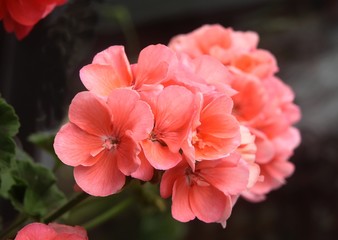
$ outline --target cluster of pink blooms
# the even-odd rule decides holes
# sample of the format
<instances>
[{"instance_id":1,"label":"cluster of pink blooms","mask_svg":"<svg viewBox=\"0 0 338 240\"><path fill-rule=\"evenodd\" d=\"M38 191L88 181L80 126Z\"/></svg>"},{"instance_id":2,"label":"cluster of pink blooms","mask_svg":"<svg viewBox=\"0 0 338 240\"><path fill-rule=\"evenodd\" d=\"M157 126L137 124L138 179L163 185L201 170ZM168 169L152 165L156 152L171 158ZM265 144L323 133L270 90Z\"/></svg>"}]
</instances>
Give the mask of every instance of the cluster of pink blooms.
<instances>
[{"instance_id":1,"label":"cluster of pink blooms","mask_svg":"<svg viewBox=\"0 0 338 240\"><path fill-rule=\"evenodd\" d=\"M0 21L4 21L3 22L4 27L7 32L15 32L17 39L21 40L29 34L29 33L38 22L45 17L57 6L64 4L68 0L0 0Z\"/></svg>"},{"instance_id":2,"label":"cluster of pink blooms","mask_svg":"<svg viewBox=\"0 0 338 240\"><path fill-rule=\"evenodd\" d=\"M61 224L53 223L49 223L48 225L40 223L32 223L27 225L18 232L16 236L15 240L88 240L87 233L85 229L79 226L74 227Z\"/></svg>"},{"instance_id":3,"label":"cluster of pink blooms","mask_svg":"<svg viewBox=\"0 0 338 240\"><path fill-rule=\"evenodd\" d=\"M105 196L117 193L122 189L128 176L145 181L151 181L155 170L163 173L160 184L160 193L163 198L172 197L172 214L175 219L184 222L197 218L205 222L217 222L225 226L237 198L241 196L253 201L261 201L268 192L281 186L295 169L289 159L300 140L299 132L292 125L300 119L300 112L297 106L293 103L294 95L291 89L275 76L278 69L275 58L268 51L257 48L258 40L257 34L252 32L240 32L217 25L206 25L189 34L175 37L168 45L150 45L140 52L137 63L130 64L122 46L112 46L96 55L91 64L84 66L80 72L81 80L88 91L78 93L73 99L69 109L69 122L62 127L56 136L54 146L56 153L63 163L74 167L74 176L77 184L83 191L95 196Z\"/></svg>"}]
</instances>

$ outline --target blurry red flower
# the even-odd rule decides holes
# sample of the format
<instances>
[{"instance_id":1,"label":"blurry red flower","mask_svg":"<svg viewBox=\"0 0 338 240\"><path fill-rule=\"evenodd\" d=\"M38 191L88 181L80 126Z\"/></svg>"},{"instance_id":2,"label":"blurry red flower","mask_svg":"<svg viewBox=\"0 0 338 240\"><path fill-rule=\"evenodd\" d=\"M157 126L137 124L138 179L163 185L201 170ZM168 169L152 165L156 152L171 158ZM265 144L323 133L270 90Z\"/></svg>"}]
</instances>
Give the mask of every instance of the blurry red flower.
<instances>
[{"instance_id":1,"label":"blurry red flower","mask_svg":"<svg viewBox=\"0 0 338 240\"><path fill-rule=\"evenodd\" d=\"M27 36L29 33L38 22L45 17L57 6L64 4L67 0L0 0L0 20L3 20L4 27L6 31L10 33L14 32L18 40L20 40Z\"/></svg>"}]
</instances>

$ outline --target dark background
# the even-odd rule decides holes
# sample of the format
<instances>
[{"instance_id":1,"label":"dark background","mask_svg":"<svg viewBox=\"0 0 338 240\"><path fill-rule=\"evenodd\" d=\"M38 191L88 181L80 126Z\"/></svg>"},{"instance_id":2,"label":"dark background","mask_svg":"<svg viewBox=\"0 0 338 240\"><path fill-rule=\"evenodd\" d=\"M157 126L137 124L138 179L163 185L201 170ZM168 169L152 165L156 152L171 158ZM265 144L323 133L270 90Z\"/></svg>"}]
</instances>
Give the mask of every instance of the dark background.
<instances>
[{"instance_id":1,"label":"dark background","mask_svg":"<svg viewBox=\"0 0 338 240\"><path fill-rule=\"evenodd\" d=\"M48 161L26 139L32 132L58 129L67 112L69 102L77 92L84 89L78 75L79 68L90 62L96 53L112 45L125 45L131 60L136 58L139 50L150 44L161 43L165 44L175 35L189 32L205 24L219 23L226 27L230 26L237 30L250 30L257 31L261 37L259 47L271 51L277 58L280 70L277 75L292 87L296 94L296 102L302 109L302 120L297 126L301 130L302 141L291 160L297 166L294 175L287 180L287 184L280 189L269 194L266 201L254 204L241 199L234 208L225 230L218 224L207 224L196 220L186 224L180 224L170 218L163 220L164 213L153 211L145 218L138 210L128 212L94 230L89 232L90 239L192 239L273 240L312 239L335 240L338 235L338 73L338 1L332 0L209 0L167 1L151 0L99 1L77 0L59 8L38 24L27 38L19 42L12 34L8 34L0 26L0 93L15 109L20 118L21 126L19 137L25 150L38 157L43 164L48 165ZM162 221L164 228L157 225Z\"/></svg>"}]
</instances>

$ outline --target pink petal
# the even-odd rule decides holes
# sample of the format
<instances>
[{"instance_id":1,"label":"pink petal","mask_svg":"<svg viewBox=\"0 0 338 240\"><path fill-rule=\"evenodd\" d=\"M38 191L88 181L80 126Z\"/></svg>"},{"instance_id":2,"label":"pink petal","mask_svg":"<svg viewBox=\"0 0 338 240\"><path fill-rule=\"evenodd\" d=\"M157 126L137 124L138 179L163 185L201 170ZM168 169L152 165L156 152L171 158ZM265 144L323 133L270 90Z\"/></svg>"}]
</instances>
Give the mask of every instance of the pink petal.
<instances>
[{"instance_id":1,"label":"pink petal","mask_svg":"<svg viewBox=\"0 0 338 240\"><path fill-rule=\"evenodd\" d=\"M115 151L116 151L115 155L117 162L118 169L125 175L129 176L131 173L135 172L140 165L140 159L136 157L140 151L140 147L138 145L131 137L127 136L122 136L120 139L120 143Z\"/></svg>"},{"instance_id":2,"label":"pink petal","mask_svg":"<svg viewBox=\"0 0 338 240\"><path fill-rule=\"evenodd\" d=\"M182 155L178 152L171 152L167 146L162 146L161 143L157 142L158 141L153 142L149 140L145 140L141 142L141 143L144 153L150 164L156 169L162 170L166 170L171 168L177 165L182 159Z\"/></svg>"},{"instance_id":3,"label":"pink petal","mask_svg":"<svg viewBox=\"0 0 338 240\"><path fill-rule=\"evenodd\" d=\"M91 134L102 137L103 136L110 136L111 132L111 116L107 106L103 101L91 93L86 91L87 92L81 92L76 95L72 101L69 110L69 120L83 130Z\"/></svg>"},{"instance_id":4,"label":"pink petal","mask_svg":"<svg viewBox=\"0 0 338 240\"><path fill-rule=\"evenodd\" d=\"M177 179L185 174L185 169L188 167L186 162L183 161L173 168L170 169L164 172L164 173L162 176L160 186L160 193L162 198L167 198L172 195L174 184L176 180Z\"/></svg>"},{"instance_id":5,"label":"pink petal","mask_svg":"<svg viewBox=\"0 0 338 240\"><path fill-rule=\"evenodd\" d=\"M248 163L249 169L249 179L248 183L247 188L249 188L253 187L256 182L259 181L260 177L260 171L261 173L259 165L255 163Z\"/></svg>"},{"instance_id":6,"label":"pink petal","mask_svg":"<svg viewBox=\"0 0 338 240\"><path fill-rule=\"evenodd\" d=\"M51 227L58 233L67 233L74 234L84 237L88 236L86 231L83 227L77 226L70 226L62 224L54 223L50 223L47 225Z\"/></svg>"},{"instance_id":7,"label":"pink petal","mask_svg":"<svg viewBox=\"0 0 338 240\"><path fill-rule=\"evenodd\" d=\"M198 57L193 60L193 62L195 66L195 73L204 79L205 79L206 83L218 85L219 84L229 84L232 78L232 77L228 69L220 62L217 59L207 55L203 55L199 57Z\"/></svg>"},{"instance_id":8,"label":"pink petal","mask_svg":"<svg viewBox=\"0 0 338 240\"><path fill-rule=\"evenodd\" d=\"M107 102L111 110L114 119L113 122L115 127L113 128L118 128L118 132L124 132L129 129L133 138L137 141L143 140L148 137L152 130L154 125L154 117L150 107L147 103L141 100L139 95L136 91L127 89L117 89L112 91L108 98Z\"/></svg>"},{"instance_id":9,"label":"pink petal","mask_svg":"<svg viewBox=\"0 0 338 240\"><path fill-rule=\"evenodd\" d=\"M238 158L241 156L236 154L233 154L228 157L218 160L208 161L204 164L202 169L201 166L197 165L197 169L199 169L201 176L209 183L227 195L235 195L239 194L246 189L248 184L249 178L249 169L247 164L242 160ZM237 165L230 167L226 160L230 158L236 158L240 160ZM214 163L208 163L210 162L216 162Z\"/></svg>"},{"instance_id":10,"label":"pink petal","mask_svg":"<svg viewBox=\"0 0 338 240\"><path fill-rule=\"evenodd\" d=\"M112 67L112 68L115 72L115 74L119 80L123 82L126 86L130 86L132 84L133 78L131 68L123 46L112 46L101 52L96 55L93 60L93 64L106 65L108 65Z\"/></svg>"},{"instance_id":11,"label":"pink petal","mask_svg":"<svg viewBox=\"0 0 338 240\"><path fill-rule=\"evenodd\" d=\"M154 173L154 169L150 164L146 158L143 152L142 150L138 156L140 160L140 165L138 169L130 175L133 177L139 179L143 181L150 181L152 178Z\"/></svg>"},{"instance_id":12,"label":"pink petal","mask_svg":"<svg viewBox=\"0 0 338 240\"><path fill-rule=\"evenodd\" d=\"M98 159L98 155L103 149L102 144L102 140L98 137L90 134L77 127L74 123L67 123L60 129L55 138L54 144L54 148L57 155L62 162L68 165L73 166L77 166L81 164L87 165L91 165L95 163ZM98 153L95 155L91 154L93 153Z\"/></svg>"},{"instance_id":13,"label":"pink petal","mask_svg":"<svg viewBox=\"0 0 338 240\"><path fill-rule=\"evenodd\" d=\"M212 186L204 186L192 185L189 192L189 201L191 209L198 219L207 223L216 222L223 218L223 215L227 207L231 209L231 205L229 203L229 198L223 194L223 193Z\"/></svg>"},{"instance_id":14,"label":"pink petal","mask_svg":"<svg viewBox=\"0 0 338 240\"><path fill-rule=\"evenodd\" d=\"M239 133L239 124L235 117L229 114L220 114L214 113L213 115L205 116L201 117L201 126L198 127L198 131L201 132L206 133L215 137L222 138L232 138L238 135Z\"/></svg>"},{"instance_id":15,"label":"pink petal","mask_svg":"<svg viewBox=\"0 0 338 240\"><path fill-rule=\"evenodd\" d=\"M275 154L275 149L272 143L263 132L261 132L258 130L251 128L250 127L250 131L255 135L255 143L257 147L256 156L256 162L260 164L263 164L268 162L272 159Z\"/></svg>"},{"instance_id":16,"label":"pink petal","mask_svg":"<svg viewBox=\"0 0 338 240\"><path fill-rule=\"evenodd\" d=\"M91 195L96 196L107 196L118 192L124 186L125 182L125 177L118 168L113 152L107 153L105 158L100 161L98 161L95 165L87 167L82 166L78 166L74 168L74 175L76 182L80 187L84 191Z\"/></svg>"},{"instance_id":17,"label":"pink petal","mask_svg":"<svg viewBox=\"0 0 338 240\"><path fill-rule=\"evenodd\" d=\"M41 223L32 223L27 225L18 232L16 236L15 240L53 240L57 235L57 234L53 229L53 228Z\"/></svg>"},{"instance_id":18,"label":"pink petal","mask_svg":"<svg viewBox=\"0 0 338 240\"><path fill-rule=\"evenodd\" d=\"M192 212L189 201L189 193L190 189L187 185L183 176L175 181L173 188L172 205L171 211L172 213L173 218L174 218L179 221L183 222L187 222L194 219L196 215Z\"/></svg>"},{"instance_id":19,"label":"pink petal","mask_svg":"<svg viewBox=\"0 0 338 240\"><path fill-rule=\"evenodd\" d=\"M103 96L108 96L112 90L118 88L127 87L131 85L130 79L125 79L119 76L117 70L113 68L113 67L109 65L90 64L83 67L80 71L80 77L82 82L87 89L98 95Z\"/></svg>"},{"instance_id":20,"label":"pink petal","mask_svg":"<svg viewBox=\"0 0 338 240\"><path fill-rule=\"evenodd\" d=\"M156 109L153 110L155 117L155 131L161 134L161 140L163 140L173 152L178 151L180 148L182 143L186 138L188 133L192 118L191 117L197 109L197 107L195 104L195 97L190 91L183 87L179 86L170 86L165 88L158 98Z\"/></svg>"},{"instance_id":21,"label":"pink petal","mask_svg":"<svg viewBox=\"0 0 338 240\"><path fill-rule=\"evenodd\" d=\"M57 237L53 238L53 240L88 240L88 238L87 237L83 237L78 235L67 233L60 233L62 234L58 234Z\"/></svg>"},{"instance_id":22,"label":"pink petal","mask_svg":"<svg viewBox=\"0 0 338 240\"><path fill-rule=\"evenodd\" d=\"M144 84L157 84L162 82L168 78L169 70L170 65L174 64L176 57L175 53L172 50L165 46L160 44L155 45L151 45L143 49L140 53L135 74L135 88L138 89Z\"/></svg>"},{"instance_id":23,"label":"pink petal","mask_svg":"<svg viewBox=\"0 0 338 240\"><path fill-rule=\"evenodd\" d=\"M202 133L200 137L202 140L202 148L195 144L195 155L197 160L213 160L215 159L224 157L235 150L240 144L240 136L239 134L236 136L232 138L217 138L210 135L204 134L203 136Z\"/></svg>"}]
</instances>

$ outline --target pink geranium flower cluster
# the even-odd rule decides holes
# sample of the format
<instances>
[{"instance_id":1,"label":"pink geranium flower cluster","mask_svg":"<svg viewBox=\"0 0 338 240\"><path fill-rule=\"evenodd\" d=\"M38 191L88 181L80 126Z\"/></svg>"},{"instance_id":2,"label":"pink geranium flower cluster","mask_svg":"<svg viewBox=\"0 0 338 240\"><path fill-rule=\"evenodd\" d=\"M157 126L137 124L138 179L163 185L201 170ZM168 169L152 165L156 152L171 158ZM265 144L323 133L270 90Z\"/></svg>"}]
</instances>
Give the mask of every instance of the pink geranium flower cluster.
<instances>
[{"instance_id":1,"label":"pink geranium flower cluster","mask_svg":"<svg viewBox=\"0 0 338 240\"><path fill-rule=\"evenodd\" d=\"M81 80L88 91L78 93L74 98L69 109L69 122L62 127L55 138L54 148L59 158L66 164L74 167L74 176L77 184L84 191L95 196L105 196L116 193L123 188L127 176L150 182L156 170L163 173L160 185L160 193L163 198L172 197L172 214L175 219L184 222L197 218L205 222L218 222L224 226L238 197L242 195L253 200L259 200L268 192L282 184L285 177L291 174L293 170L292 164L287 161L299 140L298 131L290 125L299 119L299 110L293 103L293 92L274 75L277 69L276 62L270 53L256 48L258 39L256 34L236 32L216 25L203 27L191 34L175 37L168 47L163 45L150 45L142 50L135 64L130 64L122 46L113 46L97 54L91 64L83 67L80 72Z\"/></svg>"},{"instance_id":2,"label":"pink geranium flower cluster","mask_svg":"<svg viewBox=\"0 0 338 240\"><path fill-rule=\"evenodd\" d=\"M194 59L206 54L214 57L221 61L231 73L232 76L229 85L238 92L233 96L234 106L233 113L241 124L249 129L250 133L255 136L255 144L257 148L256 156L256 162L260 168L262 179L252 187L241 194L252 201L258 201L263 200L268 192L281 186L285 182L285 178L291 175L294 170L293 164L288 161L292 154L294 149L299 145L300 139L300 135L298 130L292 126L295 123L300 119L301 114L298 106L293 103L294 99L294 94L290 87L281 81L275 74L278 70L277 62L273 55L269 52L265 50L257 48L259 38L257 34L253 32L244 32L234 31L230 28L225 28L219 25L206 25L188 34L176 36L171 41L169 46L176 51L185 53Z\"/></svg>"}]
</instances>

